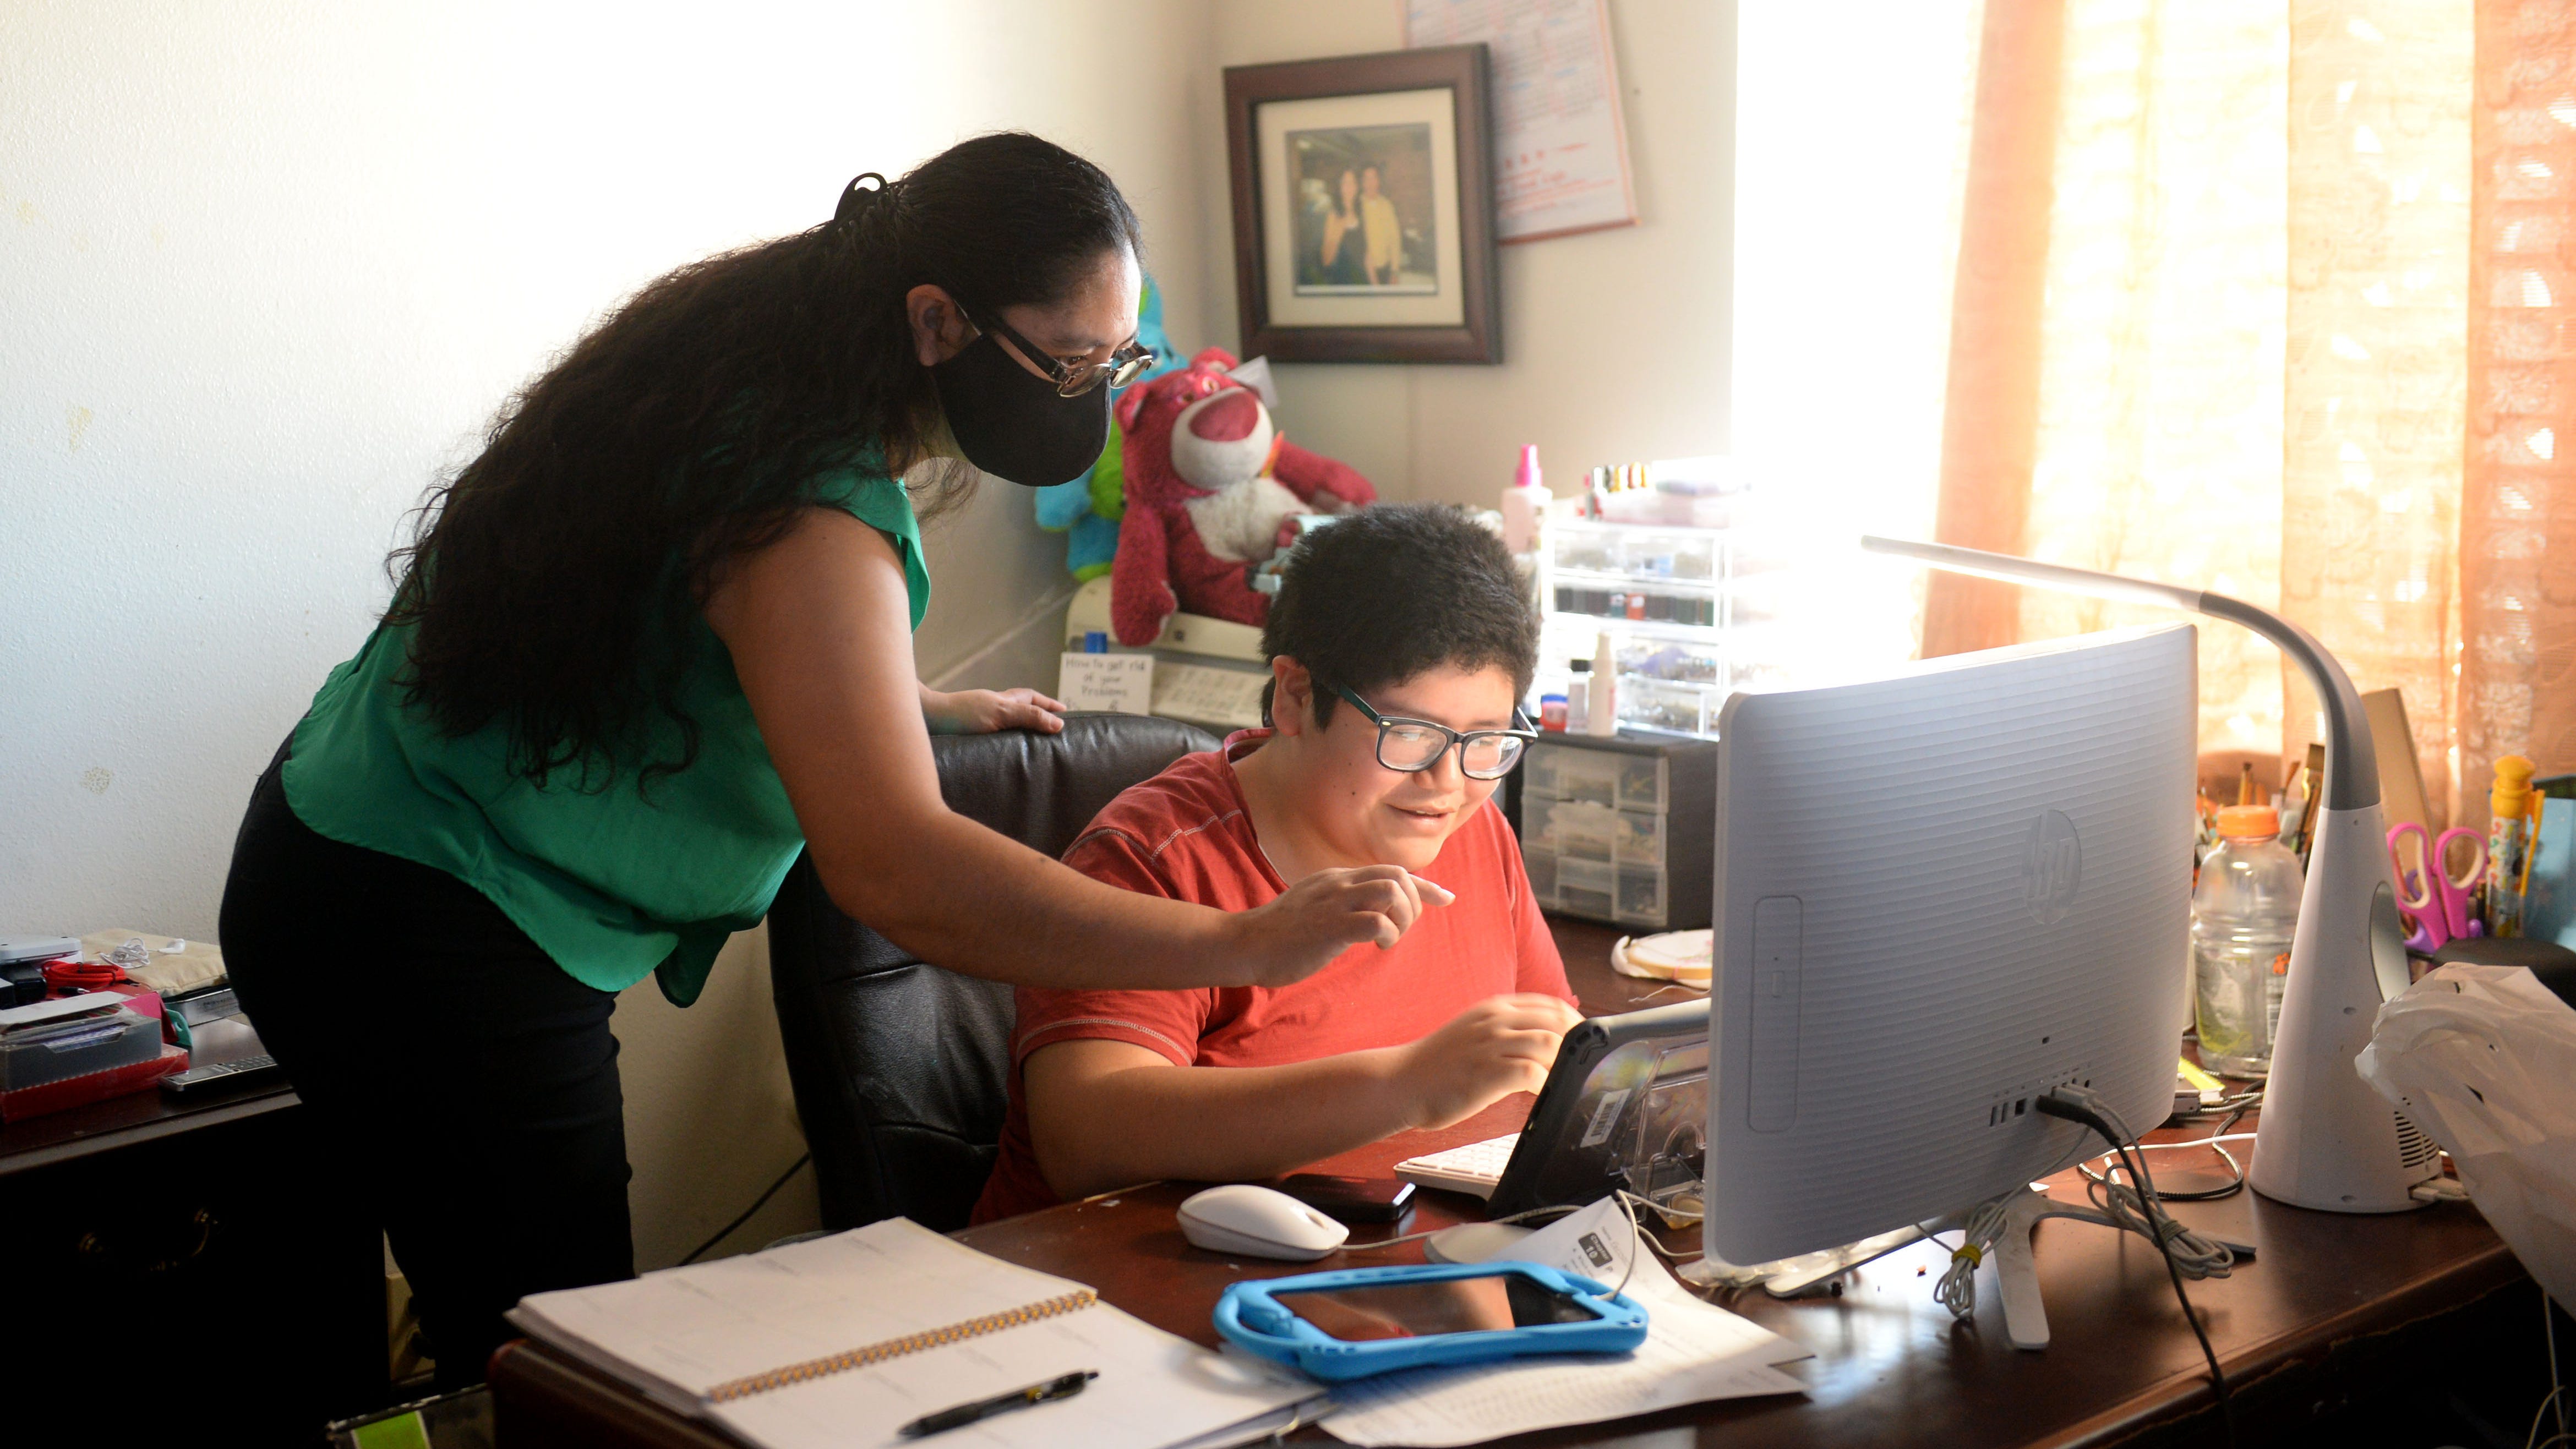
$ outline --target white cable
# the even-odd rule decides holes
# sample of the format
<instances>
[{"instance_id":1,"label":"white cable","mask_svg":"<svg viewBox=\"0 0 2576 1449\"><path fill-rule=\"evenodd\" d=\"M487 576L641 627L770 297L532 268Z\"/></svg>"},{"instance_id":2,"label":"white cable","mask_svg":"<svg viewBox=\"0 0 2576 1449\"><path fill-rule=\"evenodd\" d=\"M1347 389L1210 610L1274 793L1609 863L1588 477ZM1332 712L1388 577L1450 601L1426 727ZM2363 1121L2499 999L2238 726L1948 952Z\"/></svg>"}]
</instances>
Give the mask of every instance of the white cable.
<instances>
[{"instance_id":1,"label":"white cable","mask_svg":"<svg viewBox=\"0 0 2576 1449\"><path fill-rule=\"evenodd\" d=\"M2526 1440L2526 1449L2532 1449L2539 1435L2542 1421L2549 1416L2553 1405L2559 1405L2557 1412L2558 1433L2548 1442L2553 1443L2571 1437L2567 1432L2565 1408L2559 1402L2564 1394L2554 1340L2554 1311L2551 1298L2543 1292L2544 1340L2550 1367L2551 1392L2535 1415L2531 1429Z\"/></svg>"},{"instance_id":2,"label":"white cable","mask_svg":"<svg viewBox=\"0 0 2576 1449\"><path fill-rule=\"evenodd\" d=\"M1960 1321L1973 1320L1975 1304L1974 1271L1999 1241L2006 1222L2008 1205L2025 1189L2018 1187L1977 1206L1967 1217L1960 1246L1952 1251L1950 1263L1936 1286L1936 1299Z\"/></svg>"},{"instance_id":3,"label":"white cable","mask_svg":"<svg viewBox=\"0 0 2576 1449\"><path fill-rule=\"evenodd\" d=\"M2527 1435L2525 1449L2532 1449L2538 1442L2542 1422L2548 1418L2552 1405L2558 1401L2564 1391L2554 1384L2551 1392L2536 1411L2531 1428Z\"/></svg>"},{"instance_id":4,"label":"white cable","mask_svg":"<svg viewBox=\"0 0 2576 1449\"><path fill-rule=\"evenodd\" d=\"M2550 1296L2544 1290L2543 1307L2546 1351L2550 1362L2553 1400L2561 1394L2560 1368L2555 1346L2554 1322L2555 1310ZM2566 1437L2568 1433L2565 1404L2561 1404L2555 1413L2559 1437Z\"/></svg>"},{"instance_id":5,"label":"white cable","mask_svg":"<svg viewBox=\"0 0 2576 1449\"><path fill-rule=\"evenodd\" d=\"M2198 1147L2219 1143L2254 1139L2259 1135L2255 1132L2242 1132L2153 1143L2132 1142L2132 1150L2165 1150ZM2117 1155L2113 1153L2096 1154L2106 1157Z\"/></svg>"},{"instance_id":6,"label":"white cable","mask_svg":"<svg viewBox=\"0 0 2576 1449\"><path fill-rule=\"evenodd\" d=\"M1428 1239L1448 1229L1441 1228L1366 1243L1346 1245L1336 1251L1343 1253L1373 1252ZM1528 1210L1487 1221L1494 1224L1516 1224L1524 1219L1552 1214L1562 1215L1580 1211L1578 1207L1560 1206L1548 1206ZM1465 1224L1453 1224L1449 1226L1465 1226Z\"/></svg>"}]
</instances>

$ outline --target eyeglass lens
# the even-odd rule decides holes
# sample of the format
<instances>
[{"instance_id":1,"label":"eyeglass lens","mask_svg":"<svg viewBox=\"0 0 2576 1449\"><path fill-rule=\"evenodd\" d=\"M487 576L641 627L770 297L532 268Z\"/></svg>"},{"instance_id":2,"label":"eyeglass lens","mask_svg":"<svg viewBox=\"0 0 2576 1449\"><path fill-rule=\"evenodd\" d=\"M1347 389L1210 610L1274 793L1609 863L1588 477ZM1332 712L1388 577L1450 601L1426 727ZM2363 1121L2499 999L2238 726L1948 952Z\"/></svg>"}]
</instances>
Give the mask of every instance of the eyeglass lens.
<instances>
[{"instance_id":1,"label":"eyeglass lens","mask_svg":"<svg viewBox=\"0 0 2576 1449\"><path fill-rule=\"evenodd\" d=\"M1381 726L1378 752L1380 763L1388 769L1410 772L1432 767L1452 742L1448 734L1416 725L1392 723ZM1480 733L1466 736L1461 743L1461 771L1474 778L1494 778L1506 773L1519 757L1524 740L1509 734Z\"/></svg>"},{"instance_id":2,"label":"eyeglass lens","mask_svg":"<svg viewBox=\"0 0 2576 1449\"><path fill-rule=\"evenodd\" d=\"M1104 382L1113 387L1125 387L1155 361L1155 354L1148 350L1141 350L1132 356L1114 357L1107 363L1068 365L1070 370L1060 378L1060 393L1064 396L1079 396L1095 389Z\"/></svg>"},{"instance_id":3,"label":"eyeglass lens","mask_svg":"<svg viewBox=\"0 0 2576 1449\"><path fill-rule=\"evenodd\" d=\"M1114 387L1125 387L1157 360L1157 354L1133 340L1105 363L1069 363L1048 354L996 316L987 324L977 323L971 313L968 320L1009 340L1026 358L1055 381L1060 396L1068 398L1085 395L1105 382Z\"/></svg>"}]
</instances>

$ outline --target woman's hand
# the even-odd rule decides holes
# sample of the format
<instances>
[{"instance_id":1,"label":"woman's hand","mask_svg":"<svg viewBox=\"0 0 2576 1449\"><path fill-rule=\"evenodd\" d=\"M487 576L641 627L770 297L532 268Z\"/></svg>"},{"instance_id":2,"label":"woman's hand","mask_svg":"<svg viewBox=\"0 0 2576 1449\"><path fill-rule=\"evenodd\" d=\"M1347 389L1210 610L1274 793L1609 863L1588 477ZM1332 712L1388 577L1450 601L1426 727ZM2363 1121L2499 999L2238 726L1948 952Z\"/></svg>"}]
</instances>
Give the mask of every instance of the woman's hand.
<instances>
[{"instance_id":1,"label":"woman's hand","mask_svg":"<svg viewBox=\"0 0 2576 1449\"><path fill-rule=\"evenodd\" d=\"M1538 1092L1545 1084L1564 1034L1580 1023L1582 1016L1559 998L1535 993L1494 996L1474 1005L1432 1033L1398 1050L1397 1078L1414 1099L1409 1126L1433 1130L1455 1124L1512 1092Z\"/></svg>"},{"instance_id":2,"label":"woman's hand","mask_svg":"<svg viewBox=\"0 0 2576 1449\"><path fill-rule=\"evenodd\" d=\"M944 693L932 690L925 685L920 688L921 707L928 727L933 734L977 734L1022 727L1042 733L1060 733L1064 723L1061 717L1066 705L1026 687L1004 691L972 690Z\"/></svg>"},{"instance_id":3,"label":"woman's hand","mask_svg":"<svg viewBox=\"0 0 2576 1449\"><path fill-rule=\"evenodd\" d=\"M1326 869L1311 874L1265 905L1227 917L1238 938L1232 954L1249 968L1243 984L1280 987L1315 973L1350 947L1365 942L1390 949L1413 924L1425 906L1445 906L1455 899L1453 892L1396 866Z\"/></svg>"}]
</instances>

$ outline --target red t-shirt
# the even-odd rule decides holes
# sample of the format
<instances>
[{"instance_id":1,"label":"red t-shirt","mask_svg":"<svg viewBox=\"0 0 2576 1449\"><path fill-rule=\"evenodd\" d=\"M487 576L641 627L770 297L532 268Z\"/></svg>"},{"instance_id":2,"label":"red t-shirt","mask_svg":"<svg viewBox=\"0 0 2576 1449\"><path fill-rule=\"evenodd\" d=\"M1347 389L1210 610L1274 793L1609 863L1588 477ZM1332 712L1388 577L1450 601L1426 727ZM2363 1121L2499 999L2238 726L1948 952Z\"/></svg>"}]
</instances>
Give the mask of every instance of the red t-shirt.
<instances>
[{"instance_id":1,"label":"red t-shirt","mask_svg":"<svg viewBox=\"0 0 2576 1449\"><path fill-rule=\"evenodd\" d=\"M1573 1002L1559 954L1532 897L1516 840L1498 806L1490 801L1452 834L1424 876L1457 894L1452 905L1426 909L1394 949L1356 945L1315 974L1291 986L1157 991L1018 990L1009 1105L996 1166L972 1217L979 1223L1057 1203L1038 1167L1031 1144L1020 1066L1031 1052L1057 1042L1091 1037L1135 1043L1181 1066L1277 1066L1418 1040L1486 997L1539 992ZM1231 735L1221 751L1190 754L1107 805L1063 857L1077 870L1116 886L1231 910L1259 907L1287 888L1259 847L1231 761L1258 749L1268 730Z\"/></svg>"}]
</instances>

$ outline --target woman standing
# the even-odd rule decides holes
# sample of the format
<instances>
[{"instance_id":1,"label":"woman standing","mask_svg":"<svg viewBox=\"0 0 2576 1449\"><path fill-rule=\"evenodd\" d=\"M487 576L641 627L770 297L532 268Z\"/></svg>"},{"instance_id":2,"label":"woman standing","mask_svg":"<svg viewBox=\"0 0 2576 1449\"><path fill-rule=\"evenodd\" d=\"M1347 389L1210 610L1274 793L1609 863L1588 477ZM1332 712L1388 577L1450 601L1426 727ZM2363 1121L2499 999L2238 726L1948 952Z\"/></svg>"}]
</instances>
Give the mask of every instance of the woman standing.
<instances>
[{"instance_id":1,"label":"woman standing","mask_svg":"<svg viewBox=\"0 0 2576 1449\"><path fill-rule=\"evenodd\" d=\"M223 944L242 998L358 1193L377 1200L447 1386L475 1382L523 1294L632 1274L621 1103L610 1017L616 993L652 973L673 1002L693 1001L725 937L758 922L800 849L840 907L922 957L991 978L1045 986L1186 987L1296 981L1358 942L1392 943L1441 891L1390 868L1320 872L1264 909L1232 915L1106 888L944 808L928 732L1061 727L1055 702L1028 690L942 694L918 685L909 641L929 598L917 517L960 501L949 459L1033 487L1080 475L1104 445L1111 382L1137 372L1138 223L1105 173L1043 139L1007 133L961 143L892 184L850 185L831 224L685 267L645 287L506 406L478 456L431 498L380 628L328 679L253 793L222 905ZM917 496L900 479L942 472L952 479Z\"/></svg>"},{"instance_id":2,"label":"woman standing","mask_svg":"<svg viewBox=\"0 0 2576 1449\"><path fill-rule=\"evenodd\" d=\"M1360 183L1356 172L1345 167L1338 179L1335 202L1326 217L1321 250L1324 282L1331 285L1361 285L1370 281L1362 259L1365 239L1362 233L1363 222L1358 206Z\"/></svg>"}]
</instances>

